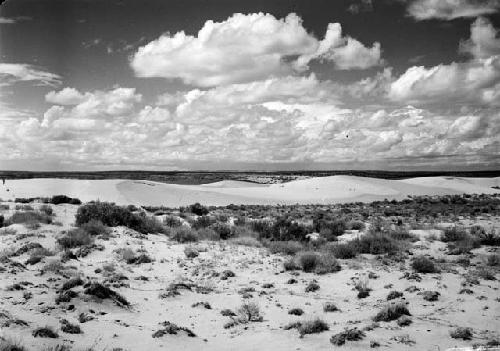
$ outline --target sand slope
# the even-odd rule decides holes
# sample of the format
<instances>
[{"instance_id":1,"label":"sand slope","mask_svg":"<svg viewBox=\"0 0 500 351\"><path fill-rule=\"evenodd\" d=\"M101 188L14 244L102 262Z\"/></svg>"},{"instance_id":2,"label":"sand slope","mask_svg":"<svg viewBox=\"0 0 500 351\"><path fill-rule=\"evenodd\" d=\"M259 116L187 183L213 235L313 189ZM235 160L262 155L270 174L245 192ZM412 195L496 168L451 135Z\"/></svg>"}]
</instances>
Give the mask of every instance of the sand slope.
<instances>
[{"instance_id":1,"label":"sand slope","mask_svg":"<svg viewBox=\"0 0 500 351\"><path fill-rule=\"evenodd\" d=\"M162 205L174 207L183 206L197 202L207 205L252 204L302 204L348 202L361 201L365 202L386 199L402 199L410 195L434 195L476 193L494 194L500 191L491 187L500 184L500 178L474 178L440 177L415 178L403 180L390 180L351 176L332 176L297 180L282 184L262 185L238 181L225 181L201 185L183 185L159 183L151 181L117 180L36 179L8 180L4 186L0 187L0 198L7 199L22 197L50 196L57 194L63 194L86 201L99 199L116 203L157 206Z\"/></svg>"}]
</instances>

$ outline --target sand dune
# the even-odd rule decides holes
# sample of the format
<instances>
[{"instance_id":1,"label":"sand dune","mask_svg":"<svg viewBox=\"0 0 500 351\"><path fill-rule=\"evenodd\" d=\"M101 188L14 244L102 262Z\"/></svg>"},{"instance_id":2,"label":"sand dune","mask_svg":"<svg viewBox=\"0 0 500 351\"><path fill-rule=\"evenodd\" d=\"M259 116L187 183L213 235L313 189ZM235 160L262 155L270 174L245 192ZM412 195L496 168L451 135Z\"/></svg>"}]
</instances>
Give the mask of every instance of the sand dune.
<instances>
[{"instance_id":1,"label":"sand dune","mask_svg":"<svg viewBox=\"0 0 500 351\"><path fill-rule=\"evenodd\" d=\"M110 201L120 204L182 206L197 202L208 205L249 204L290 204L329 203L363 201L363 202L387 199L402 199L410 195L435 195L473 193L493 194L500 191L491 187L499 184L500 178L473 178L439 177L415 178L403 180L390 180L351 176L333 176L298 180L283 184L261 185L239 181L224 181L201 185L186 185L168 184L149 181L115 180L38 179L10 180L0 188L0 198L9 199L20 197L48 196L62 194L79 198L83 201L97 200Z\"/></svg>"}]
</instances>

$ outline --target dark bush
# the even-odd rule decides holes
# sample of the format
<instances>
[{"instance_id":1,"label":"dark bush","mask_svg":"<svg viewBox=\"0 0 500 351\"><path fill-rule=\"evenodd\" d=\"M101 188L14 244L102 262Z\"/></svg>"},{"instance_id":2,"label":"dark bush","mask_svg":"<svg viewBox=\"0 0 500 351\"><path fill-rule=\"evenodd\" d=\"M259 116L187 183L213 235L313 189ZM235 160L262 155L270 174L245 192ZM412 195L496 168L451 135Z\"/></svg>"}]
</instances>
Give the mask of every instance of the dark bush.
<instances>
[{"instance_id":1,"label":"dark bush","mask_svg":"<svg viewBox=\"0 0 500 351\"><path fill-rule=\"evenodd\" d=\"M210 226L210 228L211 228L219 235L220 239L225 240L226 240L233 236L233 234L230 226L224 223L218 222L217 222Z\"/></svg>"},{"instance_id":2,"label":"dark bush","mask_svg":"<svg viewBox=\"0 0 500 351\"><path fill-rule=\"evenodd\" d=\"M82 229L92 236L105 235L109 235L111 230L107 227L99 220L97 220L93 219L88 222L81 225L80 228Z\"/></svg>"},{"instance_id":3,"label":"dark bush","mask_svg":"<svg viewBox=\"0 0 500 351\"><path fill-rule=\"evenodd\" d=\"M412 267L416 272L421 273L435 273L439 272L439 270L435 265L433 261L428 258L424 256L418 256L413 259L412 263Z\"/></svg>"},{"instance_id":4,"label":"dark bush","mask_svg":"<svg viewBox=\"0 0 500 351\"><path fill-rule=\"evenodd\" d=\"M449 227L444 230L441 240L444 242L451 242L460 241L465 239L469 236L468 235L465 229L466 228L461 227L453 226L454 227Z\"/></svg>"},{"instance_id":5,"label":"dark bush","mask_svg":"<svg viewBox=\"0 0 500 351\"><path fill-rule=\"evenodd\" d=\"M178 241L179 243L194 242L198 241L199 240L198 235L196 231L190 228L183 226L173 229L171 236L172 239Z\"/></svg>"},{"instance_id":6,"label":"dark bush","mask_svg":"<svg viewBox=\"0 0 500 351\"><path fill-rule=\"evenodd\" d=\"M334 345L339 346L344 345L346 341L357 341L361 340L366 336L364 332L356 328L351 328L349 329L345 329L344 331L334 335L330 338L330 342Z\"/></svg>"},{"instance_id":7,"label":"dark bush","mask_svg":"<svg viewBox=\"0 0 500 351\"><path fill-rule=\"evenodd\" d=\"M110 299L114 301L119 305L128 306L129 302L122 296L116 292L105 286L101 284L97 283L91 283L84 291L85 294L94 296L100 299Z\"/></svg>"},{"instance_id":8,"label":"dark bush","mask_svg":"<svg viewBox=\"0 0 500 351\"><path fill-rule=\"evenodd\" d=\"M294 241L272 241L268 242L267 246L271 253L282 253L288 255L293 255L300 251L304 248L302 244L300 242Z\"/></svg>"},{"instance_id":9,"label":"dark bush","mask_svg":"<svg viewBox=\"0 0 500 351\"><path fill-rule=\"evenodd\" d=\"M411 315L405 303L401 302L389 305L385 307L380 311L377 314L374 318L374 322L387 321L391 321L395 320L404 315L411 316Z\"/></svg>"},{"instance_id":10,"label":"dark bush","mask_svg":"<svg viewBox=\"0 0 500 351\"><path fill-rule=\"evenodd\" d=\"M76 198L72 198L65 195L55 195L50 199L50 203L54 204L55 205L67 203L68 204L78 205L82 203L81 202L80 200Z\"/></svg>"},{"instance_id":11,"label":"dark bush","mask_svg":"<svg viewBox=\"0 0 500 351\"><path fill-rule=\"evenodd\" d=\"M200 216L207 215L209 212L209 210L204 206L199 203L196 203L189 206L189 211L194 214Z\"/></svg>"},{"instance_id":12,"label":"dark bush","mask_svg":"<svg viewBox=\"0 0 500 351\"><path fill-rule=\"evenodd\" d=\"M353 250L359 253L370 254L392 254L397 252L401 250L401 244L396 240L390 237L389 235L381 233L369 233L353 240L349 242L349 244Z\"/></svg>"},{"instance_id":13,"label":"dark bush","mask_svg":"<svg viewBox=\"0 0 500 351\"><path fill-rule=\"evenodd\" d=\"M340 244L335 244L329 247L329 249L336 258L343 259L351 259L356 257L357 253L354 246L348 243L342 243Z\"/></svg>"}]
</instances>

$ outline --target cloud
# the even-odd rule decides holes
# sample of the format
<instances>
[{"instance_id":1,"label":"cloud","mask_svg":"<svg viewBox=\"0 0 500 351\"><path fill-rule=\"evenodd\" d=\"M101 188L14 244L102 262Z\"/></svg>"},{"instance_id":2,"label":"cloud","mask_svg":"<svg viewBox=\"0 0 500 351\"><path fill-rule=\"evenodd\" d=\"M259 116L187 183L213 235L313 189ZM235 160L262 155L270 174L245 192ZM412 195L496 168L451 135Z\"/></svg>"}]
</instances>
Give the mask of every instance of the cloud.
<instances>
[{"instance_id":1,"label":"cloud","mask_svg":"<svg viewBox=\"0 0 500 351\"><path fill-rule=\"evenodd\" d=\"M54 86L60 83L61 77L56 74L36 69L36 68L30 65L26 64L0 63L0 76L6 84L12 84L21 81L32 81L36 82L41 85Z\"/></svg>"},{"instance_id":2,"label":"cloud","mask_svg":"<svg viewBox=\"0 0 500 351\"><path fill-rule=\"evenodd\" d=\"M496 0L413 0L408 7L408 14L418 20L440 19L445 20L451 20L459 18L474 17L483 15L496 13L500 8L500 3Z\"/></svg>"},{"instance_id":3,"label":"cloud","mask_svg":"<svg viewBox=\"0 0 500 351\"><path fill-rule=\"evenodd\" d=\"M15 17L0 17L0 24L12 24L16 23L20 21L25 21L30 20L33 18L26 16L19 16Z\"/></svg>"},{"instance_id":4,"label":"cloud","mask_svg":"<svg viewBox=\"0 0 500 351\"><path fill-rule=\"evenodd\" d=\"M142 100L142 95L136 93L135 88L125 88L117 87L108 91L102 91L98 90L91 92L81 93L76 89L67 87L59 91L52 91L46 94L46 101L60 105L75 106L69 110L57 106L58 111L63 110L75 117L95 117L118 116L130 113L133 109L134 105Z\"/></svg>"},{"instance_id":5,"label":"cloud","mask_svg":"<svg viewBox=\"0 0 500 351\"><path fill-rule=\"evenodd\" d=\"M270 77L284 76L307 69L307 64L315 58L333 62L338 69L362 69L380 64L380 43L375 43L372 48L366 48L358 41L349 37L342 37L340 24L330 24L323 40L319 41L303 27L301 18L292 13L280 20L269 14L255 13L250 15L236 14L221 22L207 21L195 37L182 31L172 35L168 33L138 49L132 57L130 63L138 77L148 77L179 78L185 83L204 87L261 80Z\"/></svg>"},{"instance_id":6,"label":"cloud","mask_svg":"<svg viewBox=\"0 0 500 351\"><path fill-rule=\"evenodd\" d=\"M460 42L459 50L464 53L468 53L476 58L486 58L491 56L500 54L500 37L496 37L498 32L493 26L489 20L479 16L471 26L471 36L468 40Z\"/></svg>"},{"instance_id":7,"label":"cloud","mask_svg":"<svg viewBox=\"0 0 500 351\"><path fill-rule=\"evenodd\" d=\"M470 60L463 62L453 62L449 64L442 64L428 68L421 66L413 66L409 68L400 76L389 84L388 97L394 101L416 104L445 104L452 105L458 103L485 107L497 106L496 97L500 95L500 54L500 50L497 45L500 40L495 37L496 31L488 21L479 17L471 26L471 38L460 45L460 49L470 52L473 56Z\"/></svg>"},{"instance_id":8,"label":"cloud","mask_svg":"<svg viewBox=\"0 0 500 351\"><path fill-rule=\"evenodd\" d=\"M383 63L381 59L381 50L380 43L375 42L371 48L366 47L358 41L348 36L343 38L342 33L342 29L340 23L329 23L324 39L319 42L317 50L313 53L309 55L303 55L299 57L296 64L298 68L305 66L313 59L320 59L333 62L336 68L341 70L358 69L364 69L380 65Z\"/></svg>"}]
</instances>

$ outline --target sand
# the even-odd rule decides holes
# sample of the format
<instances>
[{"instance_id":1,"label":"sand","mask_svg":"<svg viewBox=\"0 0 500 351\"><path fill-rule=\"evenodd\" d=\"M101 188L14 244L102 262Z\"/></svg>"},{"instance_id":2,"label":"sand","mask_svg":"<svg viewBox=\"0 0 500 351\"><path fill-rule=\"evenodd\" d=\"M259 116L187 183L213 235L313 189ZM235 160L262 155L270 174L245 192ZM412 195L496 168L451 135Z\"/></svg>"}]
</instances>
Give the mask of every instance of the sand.
<instances>
[{"instance_id":1,"label":"sand","mask_svg":"<svg viewBox=\"0 0 500 351\"><path fill-rule=\"evenodd\" d=\"M109 201L124 205L129 204L155 206L163 205L173 207L183 206L198 202L205 205L254 204L309 204L318 203L322 204L360 201L365 202L387 199L403 199L410 195L438 195L471 193L482 194L491 194L500 192L500 190L492 188L500 183L500 178L472 178L444 177L415 178L403 180L389 180L351 176L331 176L297 180L281 184L264 185L240 181L223 181L210 184L196 185L186 185L168 184L149 181L125 180L98 180L52 179L48 178L40 179L7 180L6 185L0 187L0 198L7 200L22 197L50 196L60 194L76 197L83 201L98 200Z\"/></svg>"},{"instance_id":2,"label":"sand","mask_svg":"<svg viewBox=\"0 0 500 351\"><path fill-rule=\"evenodd\" d=\"M71 344L76 351L92 346L97 350L120 348L127 350L189 350L238 351L269 350L278 351L301 350L367 350L373 340L378 342L383 350L443 350L455 346L464 347L498 338L499 322L498 281L484 281L471 287L473 294L460 294L465 273L473 268L449 263L441 274L422 274L422 282L401 279L405 272L410 272L409 263L384 265L372 255L364 255L352 260L341 260L342 271L324 275L285 272L282 267L286 257L269 253L266 249L234 245L228 242L203 242L189 245L172 242L165 235L140 235L126 228L113 228L114 238L96 241L105 247L103 251L93 251L88 256L67 262L66 278L51 272L40 274L42 267L54 258L47 257L44 261L12 274L9 269L0 273L0 324L7 320L5 316L26 321L28 325L10 325L1 329L1 336L18 340L30 350L41 350L44 345ZM81 274L93 280L102 281L104 275L95 270L113 262L117 272L126 276L125 287L113 288L129 300L132 308L122 308L107 300L96 300L82 293L79 287L72 289L80 292L80 296L60 305L54 303L57 291L70 275ZM348 327L364 328L372 324L372 318L386 303L386 297L391 290L404 292L403 300L408 302L413 324L401 328L394 322L382 322L361 341L349 341L343 347L335 347L329 341L330 337ZM16 225L16 233L1 235L0 250L16 249L28 242L38 242L48 249L56 249L55 239L65 230L71 228L77 206L59 205L53 207L62 226L44 225L35 231ZM221 315L221 310L228 308L236 311L244 301L256 302L264 320L227 329L223 326L231 319ZM330 330L319 334L307 335L301 338L296 330L283 330L289 322L308 320L317 317L327 322ZM415 254L429 254L438 259L455 260L444 253L445 243L426 241L427 231L419 230L422 240L412 244ZM131 265L119 260L114 249L125 248L146 250L155 262ZM181 289L180 295L161 299L159 295L171 282L192 282L214 290L206 294ZM164 320L192 329L198 337L190 338L183 333L155 338L151 337ZM473 327L474 337L469 341L452 339L448 332L456 327ZM34 338L31 333L36 327L52 326L61 336L57 339ZM353 281L366 278L372 291L367 299L357 299ZM441 294L438 301L428 303L417 291L409 292L404 290L414 285L421 290L434 290ZM68 334L60 331L60 322L63 318L80 326L84 334ZM487 252L483 247L475 250L471 263L481 265ZM193 246L200 250L200 257L189 259L184 255L185 246ZM6 286L24 281L31 283L23 291L7 291ZM232 270L236 276L225 281L214 275L226 269ZM323 312L324 302L333 302L340 308L340 312ZM255 288L250 299L243 299L238 290L247 287ZM77 323L81 312L92 314L96 319L83 323ZM314 279L320 286L320 290L306 293L304 289ZM288 309L300 307L306 312L301 317L289 315ZM406 335L416 344L402 344L395 339ZM25 263L28 253L10 258L16 262ZM211 309L191 306L200 301L209 302ZM33 293L29 300L22 297L25 291ZM286 284L291 277L297 279L297 284ZM272 288L265 288L264 283L274 283ZM147 276L147 281L136 279ZM375 274L367 279L368 272Z\"/></svg>"}]
</instances>

